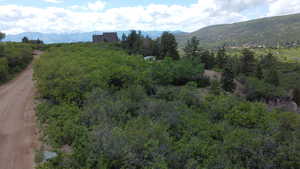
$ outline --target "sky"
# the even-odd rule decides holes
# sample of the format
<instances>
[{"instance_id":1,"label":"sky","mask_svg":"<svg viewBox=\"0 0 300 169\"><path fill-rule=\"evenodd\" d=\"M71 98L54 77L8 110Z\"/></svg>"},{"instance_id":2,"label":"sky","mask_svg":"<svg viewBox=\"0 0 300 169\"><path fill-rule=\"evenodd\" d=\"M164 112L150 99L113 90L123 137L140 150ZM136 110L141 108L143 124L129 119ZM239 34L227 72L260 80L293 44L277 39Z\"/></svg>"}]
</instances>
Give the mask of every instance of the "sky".
<instances>
[{"instance_id":1,"label":"sky","mask_svg":"<svg viewBox=\"0 0 300 169\"><path fill-rule=\"evenodd\" d=\"M24 32L63 33L85 32L96 31L107 31L128 30L132 29L150 31L150 30L169 31L181 30L187 32L195 31L206 26L220 24L226 24L260 18L281 15L300 13L300 0L0 0L0 31L9 34L16 34Z\"/></svg>"}]
</instances>

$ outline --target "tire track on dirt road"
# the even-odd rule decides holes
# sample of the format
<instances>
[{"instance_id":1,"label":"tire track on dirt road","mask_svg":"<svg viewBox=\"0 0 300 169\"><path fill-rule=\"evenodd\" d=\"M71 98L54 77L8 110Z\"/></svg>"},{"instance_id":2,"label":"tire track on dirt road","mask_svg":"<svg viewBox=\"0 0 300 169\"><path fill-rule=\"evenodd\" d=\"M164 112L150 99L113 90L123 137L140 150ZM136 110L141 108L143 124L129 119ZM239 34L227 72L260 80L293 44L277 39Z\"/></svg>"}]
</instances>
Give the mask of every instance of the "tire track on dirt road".
<instances>
[{"instance_id":1,"label":"tire track on dirt road","mask_svg":"<svg viewBox=\"0 0 300 169\"><path fill-rule=\"evenodd\" d=\"M32 74L33 74L32 63L21 73L13 80L5 84L0 87L0 169L34 169L34 149L37 148L38 144L37 130L35 121L34 100L35 91ZM37 52L39 56L42 53Z\"/></svg>"}]
</instances>

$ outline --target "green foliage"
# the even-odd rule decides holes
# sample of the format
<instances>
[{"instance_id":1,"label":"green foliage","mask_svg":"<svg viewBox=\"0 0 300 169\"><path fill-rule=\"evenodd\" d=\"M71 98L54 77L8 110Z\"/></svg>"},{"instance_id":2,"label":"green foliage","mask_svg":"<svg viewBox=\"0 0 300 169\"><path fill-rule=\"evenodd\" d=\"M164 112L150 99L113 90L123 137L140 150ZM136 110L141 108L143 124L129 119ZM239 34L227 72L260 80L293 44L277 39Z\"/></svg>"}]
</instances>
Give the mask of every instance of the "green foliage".
<instances>
[{"instance_id":1,"label":"green foliage","mask_svg":"<svg viewBox=\"0 0 300 169\"><path fill-rule=\"evenodd\" d=\"M0 80L1 82L6 81L8 77L9 71L8 63L6 58L0 58Z\"/></svg>"},{"instance_id":2,"label":"green foliage","mask_svg":"<svg viewBox=\"0 0 300 169\"><path fill-rule=\"evenodd\" d=\"M24 69L32 60L32 47L28 45L26 45L19 43L1 43L0 46L0 83L2 83L10 79L17 73Z\"/></svg>"},{"instance_id":3,"label":"green foliage","mask_svg":"<svg viewBox=\"0 0 300 169\"><path fill-rule=\"evenodd\" d=\"M3 38L4 39L5 38L5 34L1 32L0 33L0 40L1 42Z\"/></svg>"},{"instance_id":4,"label":"green foliage","mask_svg":"<svg viewBox=\"0 0 300 169\"><path fill-rule=\"evenodd\" d=\"M241 66L241 73L245 74L247 76L255 75L256 69L256 62L255 57L253 52L247 49L244 49L242 52L243 56L241 58L241 62L240 60Z\"/></svg>"},{"instance_id":5,"label":"green foliage","mask_svg":"<svg viewBox=\"0 0 300 169\"><path fill-rule=\"evenodd\" d=\"M23 37L22 42L23 43L29 43L29 39L27 37Z\"/></svg>"},{"instance_id":6,"label":"green foliage","mask_svg":"<svg viewBox=\"0 0 300 169\"><path fill-rule=\"evenodd\" d=\"M198 56L200 51L199 50L199 41L196 37L192 37L192 39L190 40L188 40L187 44L184 49L185 55L185 57L192 59Z\"/></svg>"},{"instance_id":7,"label":"green foliage","mask_svg":"<svg viewBox=\"0 0 300 169\"><path fill-rule=\"evenodd\" d=\"M200 53L201 63L203 63L205 65L205 69L211 69L215 66L216 60L213 52L207 51L209 50L204 50L204 51Z\"/></svg>"},{"instance_id":8,"label":"green foliage","mask_svg":"<svg viewBox=\"0 0 300 169\"><path fill-rule=\"evenodd\" d=\"M226 115L225 118L229 120L229 121L232 125L240 127L248 128L265 127L259 125L264 125L264 122L268 121L265 119L270 115L265 106L261 104L257 103L253 104L246 103L242 103L238 105L237 105L233 108L231 113Z\"/></svg>"},{"instance_id":9,"label":"green foliage","mask_svg":"<svg viewBox=\"0 0 300 169\"><path fill-rule=\"evenodd\" d=\"M258 101L262 99L270 99L278 97L286 97L287 95L286 91L282 88L280 87L276 87L275 85L267 83L254 77L240 77L239 79L245 86L245 90L246 98L249 100L258 100Z\"/></svg>"},{"instance_id":10,"label":"green foliage","mask_svg":"<svg viewBox=\"0 0 300 169\"><path fill-rule=\"evenodd\" d=\"M296 105L300 105L300 89L296 88L298 89L294 89L293 92L293 97L294 101L298 104Z\"/></svg>"},{"instance_id":11,"label":"green foliage","mask_svg":"<svg viewBox=\"0 0 300 169\"><path fill-rule=\"evenodd\" d=\"M151 73L153 77L154 81L156 81L156 83L165 85L169 84L178 85L184 85L188 82L197 80L196 76L197 77L201 77L204 71L203 66L204 65L198 64L195 65L192 61L188 59L184 59L176 61L174 61L170 58L166 58L166 59L152 65L152 68Z\"/></svg>"},{"instance_id":12,"label":"green foliage","mask_svg":"<svg viewBox=\"0 0 300 169\"><path fill-rule=\"evenodd\" d=\"M280 84L278 72L275 68L269 68L271 69L267 70L264 76L264 79L266 82L276 86L279 86Z\"/></svg>"},{"instance_id":13,"label":"green foliage","mask_svg":"<svg viewBox=\"0 0 300 169\"><path fill-rule=\"evenodd\" d=\"M216 95L217 95L221 94L222 90L222 87L220 82L216 80L213 80L211 83L210 90L211 94Z\"/></svg>"},{"instance_id":14,"label":"green foliage","mask_svg":"<svg viewBox=\"0 0 300 169\"><path fill-rule=\"evenodd\" d=\"M160 40L160 54L159 59L164 59L166 57L170 57L175 60L177 60L179 59L179 55L177 49L177 43L174 35L168 32L164 32L161 37Z\"/></svg>"},{"instance_id":15,"label":"green foliage","mask_svg":"<svg viewBox=\"0 0 300 169\"><path fill-rule=\"evenodd\" d=\"M218 67L222 69L223 68L225 67L228 61L228 57L226 53L225 47L223 47L219 49L217 53L217 57L216 58Z\"/></svg>"},{"instance_id":16,"label":"green foliage","mask_svg":"<svg viewBox=\"0 0 300 169\"><path fill-rule=\"evenodd\" d=\"M45 139L54 147L59 149L64 145L71 145L71 153L60 152L58 157L40 165L38 169L112 169L119 168L146 169L167 168L178 169L205 168L214 169L251 169L255 168L260 169L270 168L275 169L290 169L299 167L300 143L300 118L298 114L268 111L267 107L263 104L247 102L235 97L227 95L207 95L204 90L197 89L197 75L202 75L204 69L202 65L193 63L190 59L174 60L169 57L157 62L146 62L140 56L130 55L109 44L100 46L92 44L66 44L50 47L46 53L34 64L35 78L43 101L38 107L38 119L46 136ZM253 89L263 93L267 90L274 95L274 88L262 81L246 77L247 81L254 81Z\"/></svg>"},{"instance_id":17,"label":"green foliage","mask_svg":"<svg viewBox=\"0 0 300 169\"><path fill-rule=\"evenodd\" d=\"M235 88L234 78L234 74L232 66L230 63L228 63L224 70L224 72L222 76L221 83L222 81L222 87L225 91L229 92L233 92Z\"/></svg>"},{"instance_id":18,"label":"green foliage","mask_svg":"<svg viewBox=\"0 0 300 169\"><path fill-rule=\"evenodd\" d=\"M124 33L122 36L122 40L121 42L123 49L127 50L129 54L140 54L144 56L153 56L154 41L151 39L147 37L144 37L141 33L141 31L138 32L134 30L131 30L131 31L127 37Z\"/></svg>"},{"instance_id":19,"label":"green foliage","mask_svg":"<svg viewBox=\"0 0 300 169\"><path fill-rule=\"evenodd\" d=\"M261 65L263 69L271 69L275 65L277 64L277 60L276 59L272 53L268 53L267 55L263 56L263 57L260 64Z\"/></svg>"},{"instance_id":20,"label":"green foliage","mask_svg":"<svg viewBox=\"0 0 300 169\"><path fill-rule=\"evenodd\" d=\"M264 78L262 66L259 64L257 66L256 73L256 77L261 80Z\"/></svg>"}]
</instances>

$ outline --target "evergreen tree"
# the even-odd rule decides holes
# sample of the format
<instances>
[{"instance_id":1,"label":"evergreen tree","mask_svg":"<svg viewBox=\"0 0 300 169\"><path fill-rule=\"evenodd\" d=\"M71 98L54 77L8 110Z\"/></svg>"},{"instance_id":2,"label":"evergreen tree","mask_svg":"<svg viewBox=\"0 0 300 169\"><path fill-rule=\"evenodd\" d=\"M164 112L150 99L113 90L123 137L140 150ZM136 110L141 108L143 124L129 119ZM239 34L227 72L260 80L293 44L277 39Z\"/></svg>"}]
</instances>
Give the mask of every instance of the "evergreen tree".
<instances>
[{"instance_id":1,"label":"evergreen tree","mask_svg":"<svg viewBox=\"0 0 300 169\"><path fill-rule=\"evenodd\" d=\"M260 63L263 69L269 69L273 67L276 63L277 61L273 54L271 53L269 53L263 57Z\"/></svg>"},{"instance_id":2,"label":"evergreen tree","mask_svg":"<svg viewBox=\"0 0 300 169\"><path fill-rule=\"evenodd\" d=\"M263 70L261 65L260 64L257 66L256 73L256 77L261 80L262 79L264 78L263 74Z\"/></svg>"},{"instance_id":3,"label":"evergreen tree","mask_svg":"<svg viewBox=\"0 0 300 169\"><path fill-rule=\"evenodd\" d=\"M193 36L191 40L188 40L187 44L184 49L185 54L185 58L186 57L191 59L197 57L199 54L199 39L198 41L197 37Z\"/></svg>"},{"instance_id":4,"label":"evergreen tree","mask_svg":"<svg viewBox=\"0 0 300 169\"><path fill-rule=\"evenodd\" d=\"M123 33L122 36L121 40L121 44L123 48L124 49L128 50L128 43L127 39L128 39L125 33Z\"/></svg>"},{"instance_id":5,"label":"evergreen tree","mask_svg":"<svg viewBox=\"0 0 300 169\"><path fill-rule=\"evenodd\" d=\"M216 61L219 68L223 69L225 67L228 60L228 56L226 54L226 50L224 45L223 47L218 50L217 55L217 59Z\"/></svg>"},{"instance_id":6,"label":"evergreen tree","mask_svg":"<svg viewBox=\"0 0 300 169\"><path fill-rule=\"evenodd\" d=\"M125 33L123 33L122 36L122 41L127 41L127 37Z\"/></svg>"},{"instance_id":7,"label":"evergreen tree","mask_svg":"<svg viewBox=\"0 0 300 169\"><path fill-rule=\"evenodd\" d=\"M244 49L242 52L243 56L241 58L241 73L245 74L246 76L250 76L255 74L256 70L256 61L254 55L254 53L248 49Z\"/></svg>"},{"instance_id":8,"label":"evergreen tree","mask_svg":"<svg viewBox=\"0 0 300 169\"><path fill-rule=\"evenodd\" d=\"M264 78L266 82L276 86L279 86L280 84L278 72L275 68L272 68L266 71L266 73L265 78Z\"/></svg>"},{"instance_id":9,"label":"evergreen tree","mask_svg":"<svg viewBox=\"0 0 300 169\"><path fill-rule=\"evenodd\" d=\"M5 56L4 51L5 51L4 46L5 45L0 44L0 58L4 57Z\"/></svg>"},{"instance_id":10,"label":"evergreen tree","mask_svg":"<svg viewBox=\"0 0 300 169\"><path fill-rule=\"evenodd\" d=\"M234 75L232 65L233 64L229 63L225 66L224 72L222 76L222 81L221 79L222 87L223 89L228 92L233 92L235 88L234 77Z\"/></svg>"},{"instance_id":11,"label":"evergreen tree","mask_svg":"<svg viewBox=\"0 0 300 169\"><path fill-rule=\"evenodd\" d=\"M293 100L295 101L298 106L300 106L300 89L298 88L296 89L294 89L293 94Z\"/></svg>"},{"instance_id":12,"label":"evergreen tree","mask_svg":"<svg viewBox=\"0 0 300 169\"><path fill-rule=\"evenodd\" d=\"M127 46L126 44L128 51L128 53L131 54L136 54L138 53L140 49L139 50L139 45L137 45L137 44L139 40L138 36L139 36L137 32L134 30L132 30L128 36L127 39Z\"/></svg>"},{"instance_id":13,"label":"evergreen tree","mask_svg":"<svg viewBox=\"0 0 300 169\"><path fill-rule=\"evenodd\" d=\"M164 59L166 57L170 57L174 59L174 60L178 60L179 59L179 55L177 49L177 43L174 35L168 32L164 32L161 37L160 42L160 54L159 59Z\"/></svg>"},{"instance_id":14,"label":"evergreen tree","mask_svg":"<svg viewBox=\"0 0 300 169\"><path fill-rule=\"evenodd\" d=\"M215 61L214 54L211 52L207 50L205 50L200 54L201 62L202 63L206 64L205 65L205 69L212 69L214 67Z\"/></svg>"},{"instance_id":15,"label":"evergreen tree","mask_svg":"<svg viewBox=\"0 0 300 169\"><path fill-rule=\"evenodd\" d=\"M232 64L233 70L235 76L239 75L240 71L240 57L236 55L233 56L229 58L229 62L233 63Z\"/></svg>"},{"instance_id":16,"label":"evergreen tree","mask_svg":"<svg viewBox=\"0 0 300 169\"><path fill-rule=\"evenodd\" d=\"M1 41L5 38L5 34L1 32L0 33L0 41Z\"/></svg>"},{"instance_id":17,"label":"evergreen tree","mask_svg":"<svg viewBox=\"0 0 300 169\"><path fill-rule=\"evenodd\" d=\"M153 40L148 36L144 37L146 38L142 38L142 43L141 41L142 45L142 55L145 56L154 56L153 52L154 50L153 51L154 45L155 45Z\"/></svg>"},{"instance_id":18,"label":"evergreen tree","mask_svg":"<svg viewBox=\"0 0 300 169\"><path fill-rule=\"evenodd\" d=\"M29 39L27 37L23 37L22 42L25 43L29 43Z\"/></svg>"},{"instance_id":19,"label":"evergreen tree","mask_svg":"<svg viewBox=\"0 0 300 169\"><path fill-rule=\"evenodd\" d=\"M222 90L220 82L217 80L213 80L211 83L210 89L210 93L216 95L220 95L222 92Z\"/></svg>"}]
</instances>

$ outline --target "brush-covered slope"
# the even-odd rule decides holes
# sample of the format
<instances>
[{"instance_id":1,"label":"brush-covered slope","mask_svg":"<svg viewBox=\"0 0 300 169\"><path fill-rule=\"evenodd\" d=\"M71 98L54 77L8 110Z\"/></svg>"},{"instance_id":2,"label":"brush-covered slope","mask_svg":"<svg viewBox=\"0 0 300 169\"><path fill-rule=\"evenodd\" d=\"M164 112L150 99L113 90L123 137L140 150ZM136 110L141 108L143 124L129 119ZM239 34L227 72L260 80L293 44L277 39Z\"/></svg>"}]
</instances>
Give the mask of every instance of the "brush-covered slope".
<instances>
[{"instance_id":1,"label":"brush-covered slope","mask_svg":"<svg viewBox=\"0 0 300 169\"><path fill-rule=\"evenodd\" d=\"M182 45L186 43L187 40L194 36L198 37L202 45L208 47L213 47L220 46L226 44L231 46L254 45L260 45L275 46L279 43L284 44L288 42L300 41L300 14L296 14L292 15L289 15L266 18L231 24L210 26L188 34L177 35L178 42Z\"/></svg>"}]
</instances>

